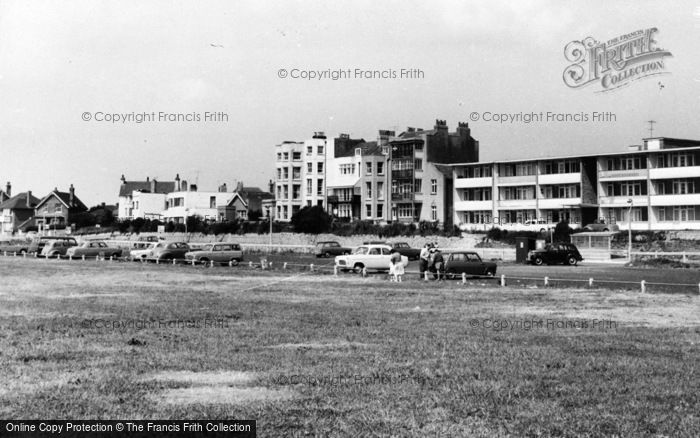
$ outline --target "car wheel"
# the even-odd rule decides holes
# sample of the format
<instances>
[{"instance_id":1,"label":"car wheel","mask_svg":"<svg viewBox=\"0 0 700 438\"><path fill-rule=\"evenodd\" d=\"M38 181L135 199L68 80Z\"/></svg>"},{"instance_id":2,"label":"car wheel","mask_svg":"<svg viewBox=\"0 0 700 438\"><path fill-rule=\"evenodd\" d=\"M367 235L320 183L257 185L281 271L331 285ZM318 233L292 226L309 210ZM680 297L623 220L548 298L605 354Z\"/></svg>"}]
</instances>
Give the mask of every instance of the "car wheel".
<instances>
[{"instance_id":1,"label":"car wheel","mask_svg":"<svg viewBox=\"0 0 700 438\"><path fill-rule=\"evenodd\" d=\"M112 253L111 256L113 258L119 258L120 256L120 254L115 252L116 253Z\"/></svg>"},{"instance_id":2,"label":"car wheel","mask_svg":"<svg viewBox=\"0 0 700 438\"><path fill-rule=\"evenodd\" d=\"M347 251L345 251L344 250L343 255L348 255L351 253Z\"/></svg>"},{"instance_id":3,"label":"car wheel","mask_svg":"<svg viewBox=\"0 0 700 438\"><path fill-rule=\"evenodd\" d=\"M329 253L328 251L324 253L324 257L326 258L330 258L331 256L330 251Z\"/></svg>"},{"instance_id":4,"label":"car wheel","mask_svg":"<svg viewBox=\"0 0 700 438\"><path fill-rule=\"evenodd\" d=\"M603 231L605 232L609 232L609 229L608 228L604 228Z\"/></svg>"},{"instance_id":5,"label":"car wheel","mask_svg":"<svg viewBox=\"0 0 700 438\"><path fill-rule=\"evenodd\" d=\"M54 252L50 254L49 257L54 257L58 258L60 257L60 253L58 252Z\"/></svg>"},{"instance_id":6,"label":"car wheel","mask_svg":"<svg viewBox=\"0 0 700 438\"><path fill-rule=\"evenodd\" d=\"M203 257L199 259L199 262L205 264L209 263L209 259L205 257Z\"/></svg>"},{"instance_id":7,"label":"car wheel","mask_svg":"<svg viewBox=\"0 0 700 438\"><path fill-rule=\"evenodd\" d=\"M23 249L22 248L19 252L19 254L24 255L27 253L27 250Z\"/></svg>"},{"instance_id":8,"label":"car wheel","mask_svg":"<svg viewBox=\"0 0 700 438\"><path fill-rule=\"evenodd\" d=\"M356 263L353 268L353 271L358 274L361 274L363 270L364 266L362 263Z\"/></svg>"},{"instance_id":9,"label":"car wheel","mask_svg":"<svg viewBox=\"0 0 700 438\"><path fill-rule=\"evenodd\" d=\"M567 260L568 264L572 266L575 266L577 264L577 260L574 256L570 255Z\"/></svg>"},{"instance_id":10,"label":"car wheel","mask_svg":"<svg viewBox=\"0 0 700 438\"><path fill-rule=\"evenodd\" d=\"M543 233L547 230L545 228L541 228L540 231L540 233Z\"/></svg>"},{"instance_id":11,"label":"car wheel","mask_svg":"<svg viewBox=\"0 0 700 438\"><path fill-rule=\"evenodd\" d=\"M452 270L447 270L445 274L447 279L452 279L456 278L456 273Z\"/></svg>"},{"instance_id":12,"label":"car wheel","mask_svg":"<svg viewBox=\"0 0 700 438\"><path fill-rule=\"evenodd\" d=\"M235 258L234 258L230 260L231 265L233 266L237 266L239 264L239 260Z\"/></svg>"},{"instance_id":13,"label":"car wheel","mask_svg":"<svg viewBox=\"0 0 700 438\"><path fill-rule=\"evenodd\" d=\"M495 275L495 271L494 271L488 270L490 271L486 271L486 276L489 277L494 277Z\"/></svg>"},{"instance_id":14,"label":"car wheel","mask_svg":"<svg viewBox=\"0 0 700 438\"><path fill-rule=\"evenodd\" d=\"M543 264L544 260L540 257L536 257L534 261L534 264L538 266L541 266Z\"/></svg>"}]
</instances>

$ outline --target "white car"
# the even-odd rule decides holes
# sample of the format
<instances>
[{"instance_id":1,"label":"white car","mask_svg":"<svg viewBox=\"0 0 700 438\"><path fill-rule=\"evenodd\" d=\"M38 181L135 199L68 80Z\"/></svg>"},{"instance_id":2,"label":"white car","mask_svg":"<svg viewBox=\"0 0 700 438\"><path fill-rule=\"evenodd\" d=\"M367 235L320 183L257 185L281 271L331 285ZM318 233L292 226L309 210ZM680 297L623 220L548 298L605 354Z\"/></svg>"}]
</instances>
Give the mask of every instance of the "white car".
<instances>
[{"instance_id":1,"label":"white car","mask_svg":"<svg viewBox=\"0 0 700 438\"><path fill-rule=\"evenodd\" d=\"M156 242L149 242L137 249L132 249L129 254L129 258L133 261L145 261L150 254L151 250L156 246Z\"/></svg>"},{"instance_id":2,"label":"white car","mask_svg":"<svg viewBox=\"0 0 700 438\"><path fill-rule=\"evenodd\" d=\"M345 271L352 270L357 273L361 273L363 269L381 271L388 271L390 267L391 247L387 245L373 244L358 246L351 254L335 256L335 264L340 270ZM408 258L405 256L401 256L401 260L404 267L408 266Z\"/></svg>"}]
</instances>

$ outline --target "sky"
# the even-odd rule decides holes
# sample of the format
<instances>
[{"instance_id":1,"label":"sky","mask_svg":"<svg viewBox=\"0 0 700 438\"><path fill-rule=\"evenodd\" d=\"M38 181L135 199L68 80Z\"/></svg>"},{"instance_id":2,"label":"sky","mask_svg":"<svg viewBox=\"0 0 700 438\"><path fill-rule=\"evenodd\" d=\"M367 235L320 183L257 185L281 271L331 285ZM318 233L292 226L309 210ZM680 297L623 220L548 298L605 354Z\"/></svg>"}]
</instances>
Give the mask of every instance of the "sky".
<instances>
[{"instance_id":1,"label":"sky","mask_svg":"<svg viewBox=\"0 0 700 438\"><path fill-rule=\"evenodd\" d=\"M233 188L237 182L265 187L274 172L274 146L286 140L304 141L318 131L374 140L381 128L402 132L407 126L431 129L437 119L446 120L452 131L459 122L469 122L472 136L480 142L480 161L620 151L650 135L648 120L655 120L653 136L699 139L700 77L700 0L668 3L655 1L351 1L26 1L0 0L0 189L10 180L13 193L30 190L40 198L55 188L66 192L71 183L88 207L102 202L116 203L122 173L129 180L173 180L176 174L204 190L215 190L222 182ZM602 41L654 26L656 44L673 55L663 58L665 74L645 78L613 91L602 92L599 84L574 89L564 85L563 72L570 63L563 54L567 43L589 37ZM546 112L591 115L594 111L615 114L614 121L497 123L485 113L509 114ZM393 71L398 77L402 69L419 69L420 77L303 79L300 72L330 70ZM177 114L197 120L163 121L158 113ZM205 112L225 114L227 120L205 121ZM146 113L156 120L135 123L136 115ZM131 114L132 119L111 121L110 114Z\"/></svg>"}]
</instances>

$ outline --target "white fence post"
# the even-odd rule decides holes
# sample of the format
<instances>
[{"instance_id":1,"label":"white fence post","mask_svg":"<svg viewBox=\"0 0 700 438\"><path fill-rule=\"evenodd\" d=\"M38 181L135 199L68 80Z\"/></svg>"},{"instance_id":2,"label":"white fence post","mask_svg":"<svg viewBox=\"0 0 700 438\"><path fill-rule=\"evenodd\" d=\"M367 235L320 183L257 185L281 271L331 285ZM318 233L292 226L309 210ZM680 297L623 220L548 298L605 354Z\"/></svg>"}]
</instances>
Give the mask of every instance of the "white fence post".
<instances>
[{"instance_id":1,"label":"white fence post","mask_svg":"<svg viewBox=\"0 0 700 438\"><path fill-rule=\"evenodd\" d=\"M312 264L314 263L310 264L310 272L313 272L314 270L314 264Z\"/></svg>"},{"instance_id":2,"label":"white fence post","mask_svg":"<svg viewBox=\"0 0 700 438\"><path fill-rule=\"evenodd\" d=\"M646 284L645 280L641 280L640 287L641 285L641 293L645 293L646 291Z\"/></svg>"},{"instance_id":3,"label":"white fence post","mask_svg":"<svg viewBox=\"0 0 700 438\"><path fill-rule=\"evenodd\" d=\"M336 276L337 278L338 274L338 266L336 265L334 265L334 276Z\"/></svg>"},{"instance_id":4,"label":"white fence post","mask_svg":"<svg viewBox=\"0 0 700 438\"><path fill-rule=\"evenodd\" d=\"M287 268L287 262L284 262L283 265L283 270L286 270Z\"/></svg>"},{"instance_id":5,"label":"white fence post","mask_svg":"<svg viewBox=\"0 0 700 438\"><path fill-rule=\"evenodd\" d=\"M544 279L544 287L548 287L549 285L549 277L545 276Z\"/></svg>"},{"instance_id":6,"label":"white fence post","mask_svg":"<svg viewBox=\"0 0 700 438\"><path fill-rule=\"evenodd\" d=\"M424 272L424 280L427 281L429 280L428 275L428 270L427 270L425 271Z\"/></svg>"},{"instance_id":7,"label":"white fence post","mask_svg":"<svg viewBox=\"0 0 700 438\"><path fill-rule=\"evenodd\" d=\"M593 287L594 281L595 280L591 277L590 279L589 277L589 287Z\"/></svg>"},{"instance_id":8,"label":"white fence post","mask_svg":"<svg viewBox=\"0 0 700 438\"><path fill-rule=\"evenodd\" d=\"M505 287L506 285L506 277L503 273L501 276L501 281L500 283L502 287Z\"/></svg>"},{"instance_id":9,"label":"white fence post","mask_svg":"<svg viewBox=\"0 0 700 438\"><path fill-rule=\"evenodd\" d=\"M462 275L462 284L466 284L466 273L463 272Z\"/></svg>"}]
</instances>

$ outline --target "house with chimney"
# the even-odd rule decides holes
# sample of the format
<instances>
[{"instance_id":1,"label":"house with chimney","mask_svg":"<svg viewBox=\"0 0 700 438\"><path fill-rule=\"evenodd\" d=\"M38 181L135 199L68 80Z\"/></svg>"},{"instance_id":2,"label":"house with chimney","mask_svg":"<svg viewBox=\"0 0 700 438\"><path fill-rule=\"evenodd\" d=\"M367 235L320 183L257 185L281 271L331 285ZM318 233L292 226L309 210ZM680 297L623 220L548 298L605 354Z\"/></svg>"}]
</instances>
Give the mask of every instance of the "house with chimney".
<instances>
[{"instance_id":1,"label":"house with chimney","mask_svg":"<svg viewBox=\"0 0 700 438\"><path fill-rule=\"evenodd\" d=\"M237 220L256 220L259 218L266 217L270 208L270 201L274 201L274 196L272 192L274 189L274 181L269 182L270 191L266 192L257 187L244 186L243 182L238 183L232 198L224 205L217 207L219 221L226 222Z\"/></svg>"},{"instance_id":2,"label":"house with chimney","mask_svg":"<svg viewBox=\"0 0 700 438\"><path fill-rule=\"evenodd\" d=\"M154 178L146 177L146 180L140 181L127 181L124 175L121 176L121 182L119 191L118 212L118 220L130 220L138 218L149 219L161 219L163 211L167 208L166 203L166 195L171 192L180 191L182 187L187 187L187 182L180 179L179 174L177 174L174 181L158 181Z\"/></svg>"},{"instance_id":3,"label":"house with chimney","mask_svg":"<svg viewBox=\"0 0 700 438\"><path fill-rule=\"evenodd\" d=\"M34 209L34 217L35 223L39 230L50 229L53 227L62 227L69 226L71 222L70 220L72 215L85 212L88 210L84 203L75 195L75 190L72 183L68 192L64 192L60 191L56 188L38 202Z\"/></svg>"},{"instance_id":4,"label":"house with chimney","mask_svg":"<svg viewBox=\"0 0 700 438\"><path fill-rule=\"evenodd\" d=\"M186 223L186 218L192 216L196 216L206 221L213 222L218 219L218 207L226 205L234 195L227 191L226 183L220 186L217 191L198 191L197 184L188 184L184 180L180 182L179 190L173 191L167 194L165 198L165 208L162 212L162 216L161 220L165 222L182 223Z\"/></svg>"},{"instance_id":5,"label":"house with chimney","mask_svg":"<svg viewBox=\"0 0 700 438\"><path fill-rule=\"evenodd\" d=\"M34 225L34 214L36 205L39 203L39 199L33 196L31 191L19 193L12 197L6 198L0 204L0 235L12 235L18 232L26 231L27 228ZM11 187L8 181L4 194L7 196L11 195Z\"/></svg>"}]
</instances>

